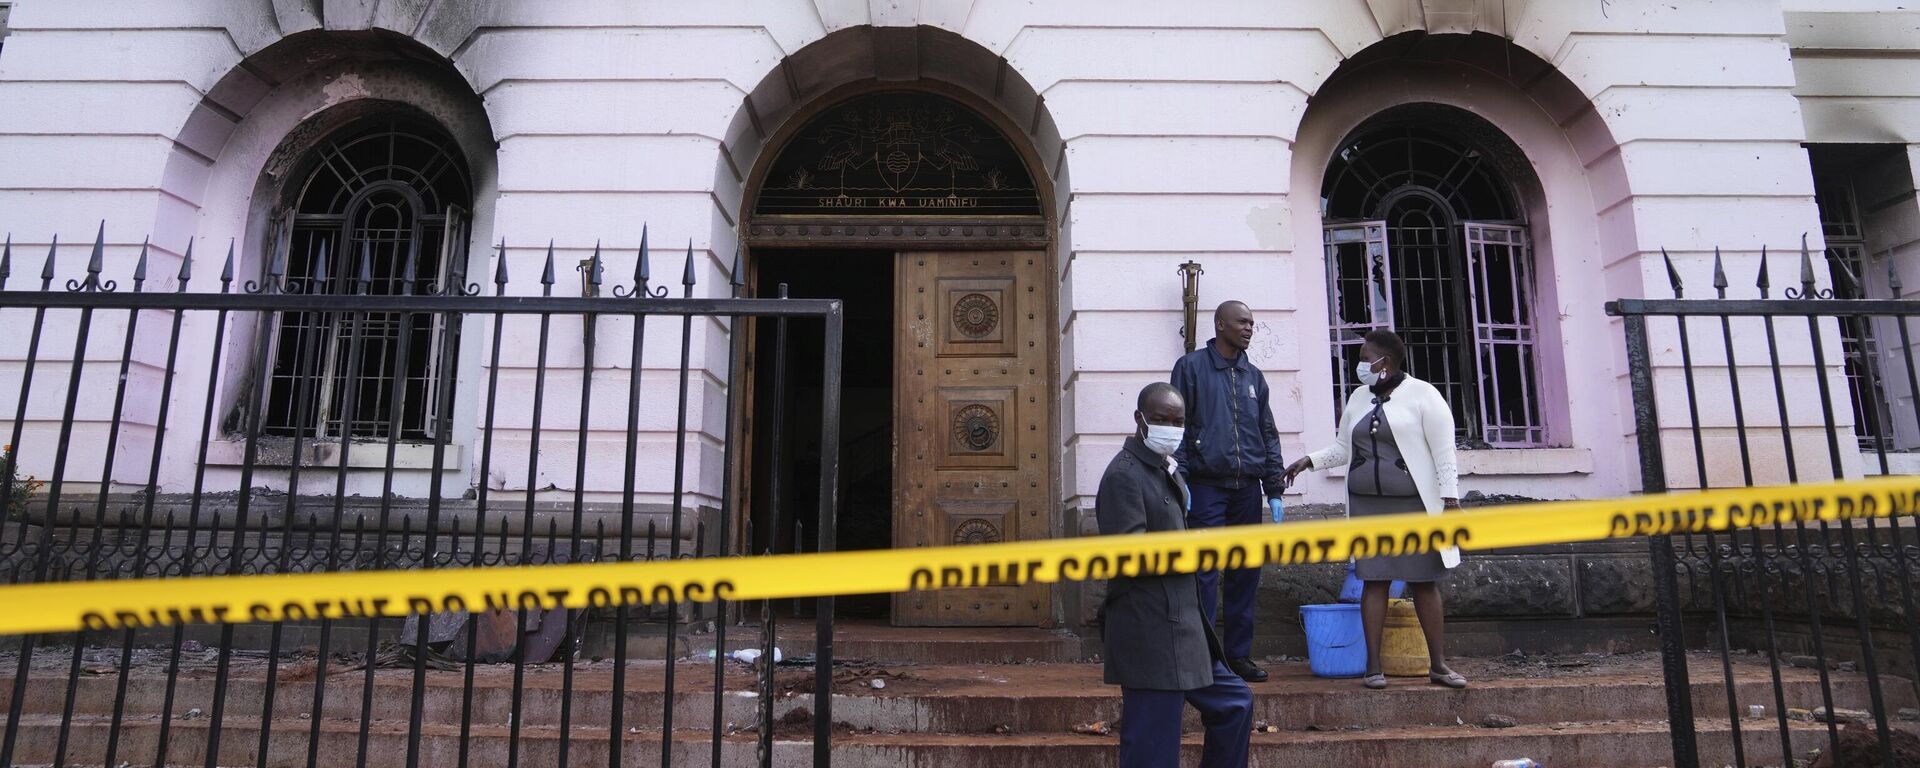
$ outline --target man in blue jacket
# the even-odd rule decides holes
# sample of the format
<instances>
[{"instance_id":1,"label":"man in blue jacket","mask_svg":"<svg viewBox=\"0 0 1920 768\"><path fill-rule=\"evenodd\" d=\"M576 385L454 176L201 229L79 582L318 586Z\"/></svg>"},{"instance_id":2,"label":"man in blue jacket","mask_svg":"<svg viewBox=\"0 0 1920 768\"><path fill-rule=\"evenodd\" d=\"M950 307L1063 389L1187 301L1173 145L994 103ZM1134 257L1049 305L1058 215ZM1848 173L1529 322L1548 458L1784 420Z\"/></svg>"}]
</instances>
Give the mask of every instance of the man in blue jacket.
<instances>
[{"instance_id":1,"label":"man in blue jacket","mask_svg":"<svg viewBox=\"0 0 1920 768\"><path fill-rule=\"evenodd\" d=\"M1182 357L1174 366L1170 380L1187 405L1184 435L1175 457L1191 489L1191 508L1186 519L1189 528L1261 524L1263 491L1270 509L1279 506L1285 468L1264 375L1246 358L1254 330L1253 314L1244 302L1227 301L1214 311L1215 336L1203 347ZM1258 567L1228 570L1224 579L1224 647L1230 669L1248 682L1263 682L1269 675L1250 660L1255 603L1260 573ZM1213 571L1198 574L1201 608L1209 624L1216 621L1216 593L1221 592L1221 573Z\"/></svg>"}]
</instances>

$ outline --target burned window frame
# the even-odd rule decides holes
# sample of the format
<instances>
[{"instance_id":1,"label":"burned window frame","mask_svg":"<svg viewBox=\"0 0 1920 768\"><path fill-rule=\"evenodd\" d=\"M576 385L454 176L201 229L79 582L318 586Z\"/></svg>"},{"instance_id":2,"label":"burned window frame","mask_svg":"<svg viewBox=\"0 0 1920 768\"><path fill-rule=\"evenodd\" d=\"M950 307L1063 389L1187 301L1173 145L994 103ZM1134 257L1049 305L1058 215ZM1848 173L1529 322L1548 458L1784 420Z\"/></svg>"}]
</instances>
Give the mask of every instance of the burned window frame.
<instances>
[{"instance_id":1,"label":"burned window frame","mask_svg":"<svg viewBox=\"0 0 1920 768\"><path fill-rule=\"evenodd\" d=\"M1880 160L1872 146L1830 147L1814 147L1810 155L1814 184L1814 197L1822 229L1826 270L1834 299L1870 299L1881 289L1876 255L1870 251L1868 225L1859 197L1858 178L1868 165ZM1857 444L1861 451L1910 451L1914 446L1902 444L1896 430L1892 402L1882 361L1881 330L1874 319L1854 318L1839 321L1843 369ZM1888 150L1888 158L1898 158L1894 150Z\"/></svg>"},{"instance_id":2,"label":"burned window frame","mask_svg":"<svg viewBox=\"0 0 1920 768\"><path fill-rule=\"evenodd\" d=\"M1409 346L1408 370L1438 387L1455 410L1457 443L1466 448L1537 448L1553 444L1541 393L1545 380L1537 302L1540 294L1531 231L1514 179L1526 171L1526 159L1506 136L1488 123L1446 106L1418 104L1389 110L1365 122L1342 141L1324 173L1321 202L1334 396L1337 410L1356 383L1352 372L1364 332L1382 328L1400 333Z\"/></svg>"},{"instance_id":3,"label":"burned window frame","mask_svg":"<svg viewBox=\"0 0 1920 768\"><path fill-rule=\"evenodd\" d=\"M269 276L278 269L289 291L326 294L425 294L443 291L458 279L467 254L473 187L472 169L451 133L429 120L405 112L359 117L331 131L306 150L290 175L269 223L268 251L260 259ZM442 376L455 375L457 336L445 332L441 314L291 312L278 315L263 337L271 367L267 378L262 434L322 440L394 438L413 443L447 439L436 433L442 405L433 395Z\"/></svg>"}]
</instances>

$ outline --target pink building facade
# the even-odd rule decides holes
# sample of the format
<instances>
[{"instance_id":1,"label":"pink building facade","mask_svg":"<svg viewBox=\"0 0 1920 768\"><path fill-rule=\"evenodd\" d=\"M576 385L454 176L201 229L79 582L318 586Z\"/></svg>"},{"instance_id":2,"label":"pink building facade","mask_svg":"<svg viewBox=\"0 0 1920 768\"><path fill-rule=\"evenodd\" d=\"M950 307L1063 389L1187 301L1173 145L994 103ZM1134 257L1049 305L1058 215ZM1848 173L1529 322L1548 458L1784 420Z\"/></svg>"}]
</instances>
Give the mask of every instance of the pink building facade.
<instances>
[{"instance_id":1,"label":"pink building facade","mask_svg":"<svg viewBox=\"0 0 1920 768\"><path fill-rule=\"evenodd\" d=\"M1691 290L1709 290L1715 252L1743 277L1768 248L1775 276L1798 275L1800 242L1854 259L1866 292L1886 291L1891 271L1918 287L1920 94L1915 91L1920 12L1874 1L1311 0L1185 4L976 0L663 3L322 0L18 0L9 7L0 44L0 231L11 233L12 289L27 288L56 235L60 281L77 274L103 219L108 273L128 271L146 239L155 275L171 275L190 244L205 276L232 242L242 277L257 277L277 243L304 243L377 193L352 186L371 167L411 171L412 242L444 273L538 275L550 241L566 276L599 245L611 274L630 275L645 226L656 275L678 276L689 252L698 296L727 296L737 263L746 292L767 295L780 275L884 266L877 293L912 290L907 253L1037 253L1030 299L994 311L1038 322L1032 404L997 428L1025 427L1044 536L1082 531L1101 471L1132 426L1133 394L1183 353L1181 264L1198 261L1200 314L1227 298L1248 302L1260 324L1251 355L1273 385L1276 418L1289 456L1329 442L1352 330L1395 327L1415 343L1415 373L1443 384L1461 420L1463 489L1553 500L1626 495L1641 486L1621 326L1602 309L1613 298L1671 296L1663 250ZM804 194L784 213L769 201L815 182L773 174L838 107L876 98L922 99L963 116L1029 183L1016 214L921 212L901 230L875 200ZM409 376L456 380L451 434L431 435L418 414L392 412L360 433L345 416L333 436L401 434L399 496L427 494L435 438L449 444L441 470L448 495L573 497L579 406L562 395L547 400L539 477L479 473L478 442L489 373L498 373L501 402L525 403L534 378L531 323L507 323L501 371L484 360L492 329L477 323L458 352L428 357ZM723 466L727 419L732 327L704 319L692 327L688 507L718 508L728 482L753 485L751 472ZM160 410L156 387L133 385L117 466L105 466L106 415L82 411L71 446L69 482L120 489L137 477ZM247 388L239 353L258 328L233 327L228 350L176 362L179 394L215 389L214 408L231 409ZM67 377L64 365L38 369L21 452L22 473L47 473ZM676 410L640 403L641 501L670 503ZM206 402L177 394L159 484L166 493L192 487ZM1786 359L1791 387L1860 387L1905 376L1906 353L1880 343L1874 376ZM890 426L895 467L914 419L884 376L847 392ZM583 374L579 320L556 327L546 374L554 393L576 391ZM622 445L630 405L612 398L589 414L588 447ZM892 349L912 325L902 311L849 329L850 345ZM240 440L228 434L205 447L211 488L237 488ZM589 501L619 498L625 467L596 459L582 472ZM0 333L0 392L21 387L27 339ZM647 386L672 389L679 369L674 343L646 349ZM1654 335L1655 386L1679 388L1677 336ZM1316 476L1294 489L1295 503L1337 503L1338 477ZM365 469L349 469L349 494L379 494L382 464L370 451ZM502 456L534 450L523 423L495 422ZM1709 442L1733 440L1726 403L1703 403ZM165 364L143 343L131 376L151 385ZM1665 413L1663 440L1691 451L1685 414ZM361 159L368 140L407 145L400 160ZM938 130L902 122L922 163ZM1909 425L1915 404L1894 388L1885 407ZM1908 449L1920 435L1890 427L1875 438ZM1742 359L1764 357L1757 335L1737 335ZM1755 466L1774 481L1783 457L1760 451ZM1720 336L1702 331L1692 349L1713 360ZM648 338L678 339L679 322L659 319ZM1689 467L1669 473L1672 488L1700 482ZM209 338L217 329L196 317L184 332ZM613 321L600 338L626 339L633 329ZM8 310L5 326L25 328L30 311ZM56 327L42 349L71 349ZM1759 295L1738 276L1728 296Z\"/></svg>"}]
</instances>

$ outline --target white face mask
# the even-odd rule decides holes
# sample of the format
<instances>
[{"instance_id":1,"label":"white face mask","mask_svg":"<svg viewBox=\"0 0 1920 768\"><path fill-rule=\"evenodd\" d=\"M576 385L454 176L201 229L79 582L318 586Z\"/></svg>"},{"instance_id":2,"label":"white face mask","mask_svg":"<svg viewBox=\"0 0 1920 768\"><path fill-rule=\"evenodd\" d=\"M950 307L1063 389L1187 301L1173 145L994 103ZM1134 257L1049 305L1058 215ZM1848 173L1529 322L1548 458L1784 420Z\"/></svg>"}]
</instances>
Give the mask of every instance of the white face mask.
<instances>
[{"instance_id":1,"label":"white face mask","mask_svg":"<svg viewBox=\"0 0 1920 768\"><path fill-rule=\"evenodd\" d=\"M1144 442L1149 449L1162 456L1170 456L1176 451L1183 437L1184 427L1157 425L1149 424Z\"/></svg>"},{"instance_id":2,"label":"white face mask","mask_svg":"<svg viewBox=\"0 0 1920 768\"><path fill-rule=\"evenodd\" d=\"M1372 387L1381 379L1381 374L1373 370L1372 363L1363 361L1356 365L1355 373L1358 380L1365 386Z\"/></svg>"}]
</instances>

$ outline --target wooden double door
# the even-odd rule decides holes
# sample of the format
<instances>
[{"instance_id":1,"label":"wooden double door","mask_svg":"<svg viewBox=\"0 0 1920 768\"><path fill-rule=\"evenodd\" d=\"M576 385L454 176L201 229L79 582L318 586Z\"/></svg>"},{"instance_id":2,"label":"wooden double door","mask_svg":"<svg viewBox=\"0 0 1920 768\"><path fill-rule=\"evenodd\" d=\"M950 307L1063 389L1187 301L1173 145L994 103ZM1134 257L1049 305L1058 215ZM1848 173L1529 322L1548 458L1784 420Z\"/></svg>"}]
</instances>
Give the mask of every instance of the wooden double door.
<instances>
[{"instance_id":1,"label":"wooden double door","mask_svg":"<svg viewBox=\"0 0 1920 768\"><path fill-rule=\"evenodd\" d=\"M1052 393L1049 386L1052 328L1045 253L1040 251L900 252L896 261L893 508L892 535L894 548L979 544L1047 538L1053 497ZM1050 615L1049 592L1046 584L895 594L891 609L892 623L904 626L1038 626Z\"/></svg>"}]
</instances>

